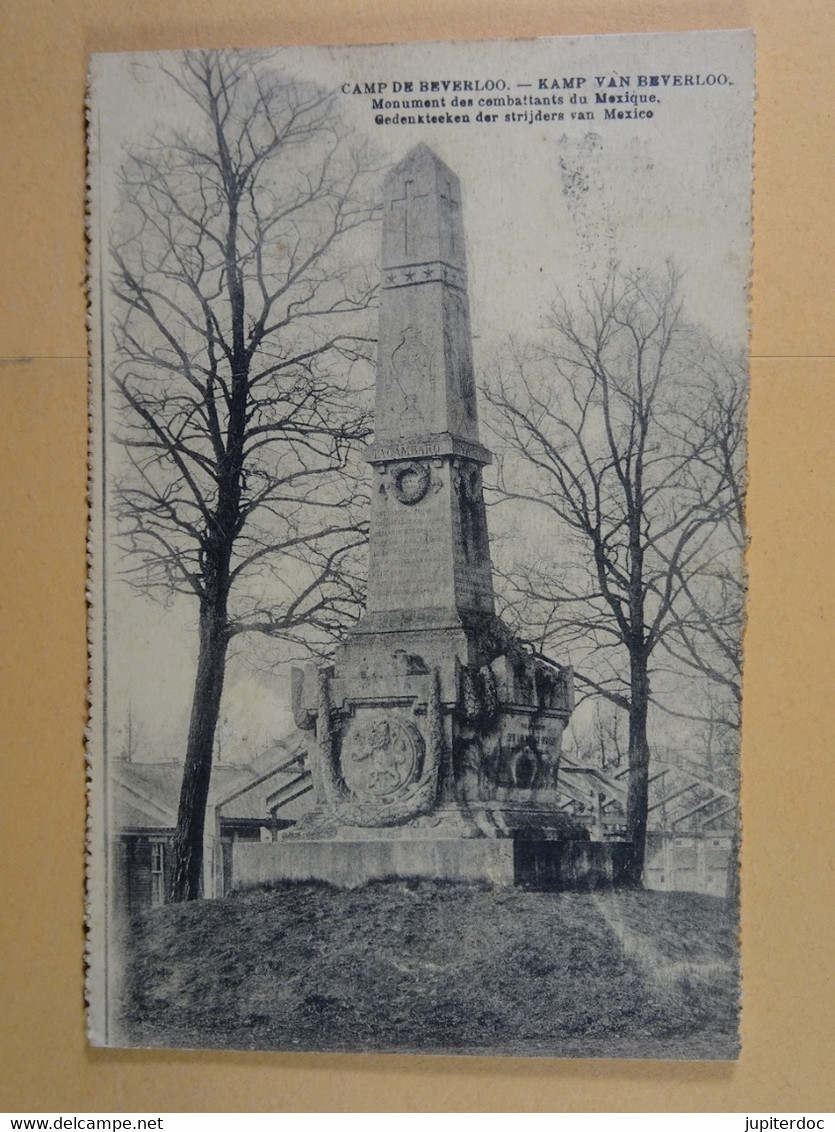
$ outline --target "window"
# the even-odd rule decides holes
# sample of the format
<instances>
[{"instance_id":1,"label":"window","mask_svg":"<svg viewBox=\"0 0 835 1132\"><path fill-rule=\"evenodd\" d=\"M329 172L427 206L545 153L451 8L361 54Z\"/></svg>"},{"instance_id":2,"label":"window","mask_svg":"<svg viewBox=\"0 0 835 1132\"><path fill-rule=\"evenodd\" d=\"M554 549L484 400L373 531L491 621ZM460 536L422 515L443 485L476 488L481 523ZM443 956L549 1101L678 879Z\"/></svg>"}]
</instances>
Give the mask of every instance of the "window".
<instances>
[{"instance_id":1,"label":"window","mask_svg":"<svg viewBox=\"0 0 835 1132\"><path fill-rule=\"evenodd\" d=\"M164 862L164 851L165 847L163 843L151 843L151 905L162 905L165 901Z\"/></svg>"}]
</instances>

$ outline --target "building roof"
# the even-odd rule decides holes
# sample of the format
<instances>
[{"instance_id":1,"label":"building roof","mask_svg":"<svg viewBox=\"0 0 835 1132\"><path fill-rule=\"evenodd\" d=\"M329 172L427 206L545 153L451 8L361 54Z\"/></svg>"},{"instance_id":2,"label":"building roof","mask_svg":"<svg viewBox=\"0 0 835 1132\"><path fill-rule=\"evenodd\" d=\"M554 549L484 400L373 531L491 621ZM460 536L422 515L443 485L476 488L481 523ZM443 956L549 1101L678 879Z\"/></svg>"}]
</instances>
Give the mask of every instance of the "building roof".
<instances>
[{"instance_id":1,"label":"building roof","mask_svg":"<svg viewBox=\"0 0 835 1132\"><path fill-rule=\"evenodd\" d=\"M733 827L736 820L736 797L727 789L692 770L654 759L650 766L648 826L650 830L704 831L709 832ZM628 780L628 767L604 769L579 763L570 757L563 756L560 763L559 790L564 805L578 803L592 812L596 810L598 795L603 795L602 806L606 816L614 819L625 814Z\"/></svg>"},{"instance_id":2,"label":"building roof","mask_svg":"<svg viewBox=\"0 0 835 1132\"><path fill-rule=\"evenodd\" d=\"M269 800L303 774L310 779L302 760L305 738L303 732L294 732L285 739L274 744L247 764L217 763L213 766L207 808L216 810L223 819L267 819L270 815ZM173 830L175 826L184 765L180 761L146 762L118 760L113 766L115 824L118 829ZM286 817L298 816L288 810ZM310 804L307 797L304 809Z\"/></svg>"}]
</instances>

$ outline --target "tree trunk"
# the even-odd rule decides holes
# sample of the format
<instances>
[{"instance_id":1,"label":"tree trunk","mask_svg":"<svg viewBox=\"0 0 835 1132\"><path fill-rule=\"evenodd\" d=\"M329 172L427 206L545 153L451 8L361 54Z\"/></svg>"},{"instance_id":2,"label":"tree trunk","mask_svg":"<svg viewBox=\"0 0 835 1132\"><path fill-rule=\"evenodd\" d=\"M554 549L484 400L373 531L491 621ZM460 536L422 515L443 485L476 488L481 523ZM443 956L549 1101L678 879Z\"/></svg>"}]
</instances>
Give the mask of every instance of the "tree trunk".
<instances>
[{"instance_id":1,"label":"tree trunk","mask_svg":"<svg viewBox=\"0 0 835 1132\"><path fill-rule=\"evenodd\" d=\"M228 642L225 601L203 600L200 611L198 662L174 846L174 857L169 888L169 899L174 902L199 899L206 809L211 775L214 738L219 714L225 671L226 650Z\"/></svg>"},{"instance_id":2,"label":"tree trunk","mask_svg":"<svg viewBox=\"0 0 835 1132\"><path fill-rule=\"evenodd\" d=\"M649 703L649 684L647 659L642 650L630 658L630 682L631 686L629 720L629 772L626 816L627 834L631 847L627 883L632 887L641 888L644 868L648 811L649 749L647 734L647 723Z\"/></svg>"},{"instance_id":3,"label":"tree trunk","mask_svg":"<svg viewBox=\"0 0 835 1132\"><path fill-rule=\"evenodd\" d=\"M734 824L730 858L726 886L726 899L738 906L740 897L740 814L738 804L734 812Z\"/></svg>"}]
</instances>

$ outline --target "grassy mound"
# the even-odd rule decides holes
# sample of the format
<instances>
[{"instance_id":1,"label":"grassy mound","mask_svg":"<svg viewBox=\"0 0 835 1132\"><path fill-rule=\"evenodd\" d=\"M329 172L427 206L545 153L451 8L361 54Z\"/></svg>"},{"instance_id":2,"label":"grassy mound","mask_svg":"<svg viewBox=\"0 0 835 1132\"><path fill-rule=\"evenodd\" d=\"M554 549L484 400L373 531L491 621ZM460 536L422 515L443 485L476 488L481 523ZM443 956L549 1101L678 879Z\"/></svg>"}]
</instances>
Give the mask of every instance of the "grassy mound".
<instances>
[{"instance_id":1,"label":"grassy mound","mask_svg":"<svg viewBox=\"0 0 835 1132\"><path fill-rule=\"evenodd\" d=\"M715 898L686 893L612 892L603 894L547 893L422 881L391 881L348 892L317 884L294 884L213 901L151 909L132 925L124 940L126 973L121 1037L128 1045L314 1050L356 1050L675 1058L728 1058L737 1048L738 985L735 908Z\"/></svg>"}]
</instances>

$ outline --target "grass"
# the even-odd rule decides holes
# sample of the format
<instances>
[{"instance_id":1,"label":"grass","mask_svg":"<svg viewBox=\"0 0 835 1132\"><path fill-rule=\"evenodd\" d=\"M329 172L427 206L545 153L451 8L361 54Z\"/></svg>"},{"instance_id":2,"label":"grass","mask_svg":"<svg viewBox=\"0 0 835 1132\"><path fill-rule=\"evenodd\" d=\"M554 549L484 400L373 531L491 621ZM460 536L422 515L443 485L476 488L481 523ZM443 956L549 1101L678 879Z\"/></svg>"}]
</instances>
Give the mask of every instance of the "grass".
<instances>
[{"instance_id":1,"label":"grass","mask_svg":"<svg viewBox=\"0 0 835 1132\"><path fill-rule=\"evenodd\" d=\"M527 892L516 889L422 881L389 881L347 892L318 884L290 884L213 901L148 910L125 934L125 991L121 1022L124 1045L212 1048L484 1053L518 1055L725 1059L737 1052L738 983L735 908L720 899L687 893L611 892L596 894Z\"/></svg>"}]
</instances>

